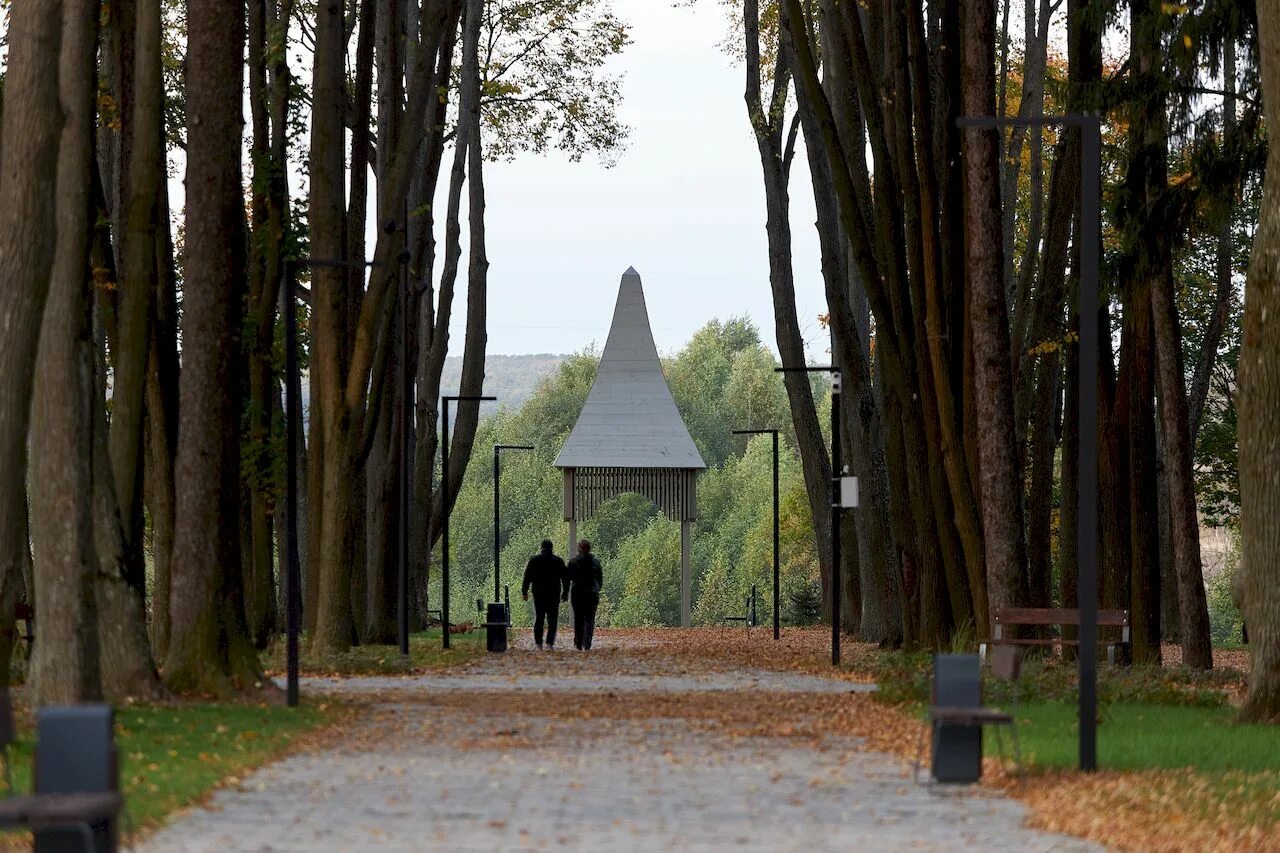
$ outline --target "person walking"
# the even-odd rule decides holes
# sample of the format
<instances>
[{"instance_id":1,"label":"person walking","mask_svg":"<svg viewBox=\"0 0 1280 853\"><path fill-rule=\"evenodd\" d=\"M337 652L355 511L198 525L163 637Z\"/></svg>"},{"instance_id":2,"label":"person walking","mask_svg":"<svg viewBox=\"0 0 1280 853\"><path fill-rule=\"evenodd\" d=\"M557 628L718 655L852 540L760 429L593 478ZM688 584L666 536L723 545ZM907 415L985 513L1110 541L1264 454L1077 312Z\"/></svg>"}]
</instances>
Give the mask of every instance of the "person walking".
<instances>
[{"instance_id":1,"label":"person walking","mask_svg":"<svg viewBox=\"0 0 1280 853\"><path fill-rule=\"evenodd\" d=\"M568 575L572 590L566 584L566 594L562 600L568 600L571 593L574 615L574 645L579 650L589 650L591 646L600 594L603 583L603 570L600 562L591 551L591 543L583 538L578 544L578 554L568 564Z\"/></svg>"},{"instance_id":2,"label":"person walking","mask_svg":"<svg viewBox=\"0 0 1280 853\"><path fill-rule=\"evenodd\" d=\"M522 597L528 602L531 587L533 592L535 613L534 636L537 647L543 649L544 621L546 629L546 645L548 649L554 648L557 633L559 608L562 595L567 596L569 591L569 581L565 561L553 552L553 543L549 540L542 540L540 553L529 559L523 578Z\"/></svg>"}]
</instances>

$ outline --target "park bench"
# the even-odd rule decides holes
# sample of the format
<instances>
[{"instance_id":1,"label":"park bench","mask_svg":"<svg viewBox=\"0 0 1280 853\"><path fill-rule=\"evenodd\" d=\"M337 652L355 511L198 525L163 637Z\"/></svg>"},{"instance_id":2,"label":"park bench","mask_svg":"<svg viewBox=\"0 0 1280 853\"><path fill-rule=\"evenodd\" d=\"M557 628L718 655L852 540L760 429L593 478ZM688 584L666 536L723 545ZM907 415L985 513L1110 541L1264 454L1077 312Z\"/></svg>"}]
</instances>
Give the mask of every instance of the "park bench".
<instances>
[{"instance_id":1,"label":"park bench","mask_svg":"<svg viewBox=\"0 0 1280 853\"><path fill-rule=\"evenodd\" d=\"M1080 624L1080 611L1076 609L1046 608L1015 608L997 607L992 614L992 638L980 644L980 655L985 659L987 646L1013 645L1018 646L1079 646L1079 640L1060 637L1006 637L1005 628L1013 626L1049 627ZM1114 663L1116 646L1130 644L1130 623L1128 610L1099 610L1097 614L1097 624L1100 628L1119 628L1120 639L1098 637L1097 644L1106 647L1108 663Z\"/></svg>"},{"instance_id":2,"label":"park bench","mask_svg":"<svg viewBox=\"0 0 1280 853\"><path fill-rule=\"evenodd\" d=\"M757 587L753 585L750 594L745 597L744 610L742 615L732 614L723 615L721 619L722 623L737 622L742 622L748 630L758 624L757 619Z\"/></svg>"},{"instance_id":3,"label":"park bench","mask_svg":"<svg viewBox=\"0 0 1280 853\"><path fill-rule=\"evenodd\" d=\"M116 821L123 811L124 800L117 788L118 773L116 752L113 744L105 742L110 738L110 708L53 709L83 718L97 712L106 715L103 738L82 737L85 719L53 719L47 711L42 713L35 759L36 793L21 795L15 793L12 777L10 749L17 738L8 688L0 688L0 758L4 764L5 793L0 799L0 830L27 829L42 835L70 831L83 842L83 849L89 853L105 853L116 850ZM75 755L82 766L61 767L67 754ZM100 791L78 791L73 789L95 785L95 775ZM55 744L44 743L55 730L60 733ZM52 790L41 790L42 784Z\"/></svg>"},{"instance_id":4,"label":"park bench","mask_svg":"<svg viewBox=\"0 0 1280 853\"><path fill-rule=\"evenodd\" d=\"M973 655L934 655L934 676L927 713L933 754L931 780L951 781L946 777L956 773L963 778L965 761L970 759L978 775L981 771L981 729L994 726L997 739L997 755L1003 755L1002 727L1010 729L1016 769L1021 770L1021 756L1016 724L1016 712L1019 700L1021 652L1015 645L997 646L993 651L991 672L994 677L1013 684L1013 699L1010 711L984 706L981 682L981 662ZM950 745L943 745L944 727L954 730L976 729L975 740L953 739ZM925 730L922 726L917 745L913 778L918 780ZM977 781L974 776L961 781Z\"/></svg>"}]
</instances>

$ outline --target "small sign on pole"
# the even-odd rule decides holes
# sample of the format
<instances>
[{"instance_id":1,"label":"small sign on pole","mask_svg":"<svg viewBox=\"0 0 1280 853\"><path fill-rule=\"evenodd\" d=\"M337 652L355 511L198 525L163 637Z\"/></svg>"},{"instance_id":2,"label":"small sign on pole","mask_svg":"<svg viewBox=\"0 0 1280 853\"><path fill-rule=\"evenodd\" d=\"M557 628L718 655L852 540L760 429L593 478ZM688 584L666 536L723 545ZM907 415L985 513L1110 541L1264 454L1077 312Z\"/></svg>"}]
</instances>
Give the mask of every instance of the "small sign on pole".
<instances>
[{"instance_id":1,"label":"small sign on pole","mask_svg":"<svg viewBox=\"0 0 1280 853\"><path fill-rule=\"evenodd\" d=\"M845 475L840 477L840 507L846 509L853 509L858 507L858 478L854 476Z\"/></svg>"}]
</instances>

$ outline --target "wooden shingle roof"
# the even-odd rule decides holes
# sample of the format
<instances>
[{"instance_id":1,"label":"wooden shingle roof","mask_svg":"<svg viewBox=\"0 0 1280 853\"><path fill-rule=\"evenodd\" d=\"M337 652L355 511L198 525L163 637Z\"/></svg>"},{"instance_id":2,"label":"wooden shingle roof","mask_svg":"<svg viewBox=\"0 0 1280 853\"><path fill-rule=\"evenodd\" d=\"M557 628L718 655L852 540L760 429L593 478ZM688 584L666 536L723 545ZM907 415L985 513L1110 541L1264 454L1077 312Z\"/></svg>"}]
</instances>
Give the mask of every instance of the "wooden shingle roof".
<instances>
[{"instance_id":1,"label":"wooden shingle roof","mask_svg":"<svg viewBox=\"0 0 1280 853\"><path fill-rule=\"evenodd\" d=\"M649 322L640 276L633 267L623 274L612 323L595 379L578 420L554 464L560 468L586 468L591 467L705 469L704 462L678 410L664 376Z\"/></svg>"}]
</instances>

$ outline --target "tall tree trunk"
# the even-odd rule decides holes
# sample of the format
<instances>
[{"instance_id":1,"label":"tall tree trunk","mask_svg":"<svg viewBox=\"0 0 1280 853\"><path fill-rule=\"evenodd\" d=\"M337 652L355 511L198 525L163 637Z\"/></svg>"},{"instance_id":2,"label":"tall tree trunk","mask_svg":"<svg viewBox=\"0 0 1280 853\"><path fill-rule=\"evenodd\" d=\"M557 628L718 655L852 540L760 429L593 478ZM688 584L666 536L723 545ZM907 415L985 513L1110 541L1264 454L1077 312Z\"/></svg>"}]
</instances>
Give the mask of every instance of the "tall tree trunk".
<instances>
[{"instance_id":1,"label":"tall tree trunk","mask_svg":"<svg viewBox=\"0 0 1280 853\"><path fill-rule=\"evenodd\" d=\"M394 547L399 528L397 506L400 468L398 407L400 403L399 395L384 389L373 446L365 464L365 479L368 490L365 523L366 540L365 579L365 596L357 602L364 607L362 641L367 643L390 644L396 642L397 626L398 553ZM393 381L397 375L398 363L393 356L389 371L374 381Z\"/></svg>"},{"instance_id":2,"label":"tall tree trunk","mask_svg":"<svg viewBox=\"0 0 1280 853\"><path fill-rule=\"evenodd\" d=\"M5 278L0 290L0 635L9 636L13 629L13 607L24 569L30 559L27 518L26 455L34 369L44 306L48 295L56 232L55 202L58 152L63 120L57 75L48 73L49 65L60 54L63 4L58 0L31 0L9 9L9 50L5 80L0 193L0 267ZM9 683L8 655L0 663L0 683Z\"/></svg>"},{"instance_id":3,"label":"tall tree trunk","mask_svg":"<svg viewBox=\"0 0 1280 853\"><path fill-rule=\"evenodd\" d=\"M436 314L428 332L430 344L420 368L420 386L428 390L431 419L424 424L425 431L435 433L435 407L439 402L440 377L447 351L454 289L461 257L461 235L460 212L462 186L468 173L480 162L470 146L478 127L480 105L479 34L480 9L471 0L467 0L466 9L477 29L473 34L464 24L462 79L459 95L459 114L472 118L459 124L451 173L446 221L446 248ZM477 395L482 391L486 334L483 313L487 283L487 260L484 249L483 219L471 212L470 231L473 245L469 264L466 330L459 388L460 395ZM440 484L431 501L428 526L429 538L424 557L440 536L445 512L451 511L459 493L478 424L478 406L473 403L459 405L451 431L449 482ZM483 183L469 185L468 204L472 211L484 209ZM430 470L435 456L418 457L418 464ZM468 56L466 40L475 36L474 59ZM445 53L453 51L448 37L443 38L440 50ZM425 590L426 572L419 577L419 590ZM435 451L438 439L431 437L430 448Z\"/></svg>"},{"instance_id":4,"label":"tall tree trunk","mask_svg":"<svg viewBox=\"0 0 1280 853\"><path fill-rule=\"evenodd\" d=\"M966 184L966 275L971 301L970 322L973 336L982 515L990 607L1019 606L1026 601L1025 549L1022 520L1021 477L1016 462L1009 335L1002 277L1003 269L996 132L992 130L967 130L965 137L964 153ZM993 0L969 0L962 32L964 62L963 107L967 115L991 115L994 110L994 34L995 12Z\"/></svg>"},{"instance_id":5,"label":"tall tree trunk","mask_svg":"<svg viewBox=\"0 0 1280 853\"><path fill-rule=\"evenodd\" d=\"M268 253L276 250L283 235L271 233L270 195L273 189L272 172L283 167L272 159L271 103L268 88L268 51L273 49L268 31L267 0L248 0L248 55L247 70L251 121L250 160L252 171L250 257L248 273L245 363L247 402L245 410L241 470L246 497L242 510L245 609L251 638L261 650L275 629L273 506L276 500L275 455L272 433L275 380L272 364L279 277L269 266Z\"/></svg>"},{"instance_id":6,"label":"tall tree trunk","mask_svg":"<svg viewBox=\"0 0 1280 853\"><path fill-rule=\"evenodd\" d=\"M1161 10L1158 0L1145 0L1131 5L1131 67L1137 90L1133 119L1129 127L1130 161L1126 177L1127 203L1121 214L1122 227L1132 243L1120 269L1124 310L1121 352L1121 378L1127 394L1130 525L1132 651L1135 662L1152 663L1160 661L1160 590L1155 431L1156 321L1153 300L1163 287L1171 287L1172 268L1171 245L1160 231L1157 205L1167 190L1167 135L1162 81Z\"/></svg>"},{"instance_id":7,"label":"tall tree trunk","mask_svg":"<svg viewBox=\"0 0 1280 853\"><path fill-rule=\"evenodd\" d=\"M164 156L162 137L163 85L161 75L161 0L134 0L131 27L126 22L125 37L133 33L132 51L125 51L130 60L121 66L132 75L128 113L122 116L122 229L118 239L121 276L112 349L112 404L109 441L112 467L124 529L126 552L126 576L141 600L145 595L143 488L144 411L152 302L156 293L158 199Z\"/></svg>"},{"instance_id":8,"label":"tall tree trunk","mask_svg":"<svg viewBox=\"0 0 1280 853\"><path fill-rule=\"evenodd\" d=\"M151 612L151 644L156 659L164 660L169 638L172 549L176 523L174 469L177 440L179 383L177 338L177 291L175 257L169 230L169 208L167 184L159 185L159 239L157 293L152 302L153 315L149 330L152 336L147 377L145 498L152 522L152 549L154 564L153 593Z\"/></svg>"},{"instance_id":9,"label":"tall tree trunk","mask_svg":"<svg viewBox=\"0 0 1280 853\"><path fill-rule=\"evenodd\" d=\"M372 85L377 6L373 0L361 0L359 7L359 34L357 39L353 97L354 103L354 121L351 133L350 175L345 227L346 243L345 257L354 262L362 262L366 253L365 237L369 191L368 183L371 143L370 132ZM359 464L355 470L355 482L359 481L352 510L353 527L351 612L356 640L367 633L366 571L372 568L365 564L368 556L367 541L371 533L366 516L370 500L376 498L366 478L367 465ZM353 318L357 316L364 291L365 271L364 267L349 267L347 285ZM375 387L372 396L376 402L384 394L394 391L394 383L387 383L388 370L377 371L371 380ZM374 403L367 409L365 431L376 432L382 407ZM394 516L394 504L375 505L372 511ZM388 323L382 333L388 353L392 347L389 337L394 326ZM369 442L361 453L366 454L373 442ZM374 275L387 275L376 270Z\"/></svg>"},{"instance_id":10,"label":"tall tree trunk","mask_svg":"<svg viewBox=\"0 0 1280 853\"><path fill-rule=\"evenodd\" d=\"M164 700L168 695L160 682L148 639L142 602L126 575L129 556L109 460L105 411L101 404L102 392L99 383L93 420L95 529L98 566L97 605L99 615L97 637L104 698L111 703ZM105 366L99 353L97 376L105 376Z\"/></svg>"},{"instance_id":11,"label":"tall tree trunk","mask_svg":"<svg viewBox=\"0 0 1280 853\"><path fill-rule=\"evenodd\" d=\"M1029 448L1029 486L1027 490L1028 602L1031 607L1051 607L1052 527L1052 512L1054 457L1058 442L1059 403L1061 396L1061 360L1058 352L1051 352L1041 358Z\"/></svg>"},{"instance_id":12,"label":"tall tree trunk","mask_svg":"<svg viewBox=\"0 0 1280 853\"><path fill-rule=\"evenodd\" d=\"M1152 292L1161 414L1169 493L1169 505L1174 562L1177 579L1183 665L1198 669L1211 669L1212 653L1208 611L1201 560L1194 477L1194 460L1190 438L1179 326L1173 289L1172 272L1169 268L1165 274L1154 277Z\"/></svg>"},{"instance_id":13,"label":"tall tree trunk","mask_svg":"<svg viewBox=\"0 0 1280 853\"><path fill-rule=\"evenodd\" d=\"M1221 339L1230 317L1235 289L1233 262L1232 212L1235 206L1232 196L1219 229L1216 265L1217 287L1213 312L1203 335L1200 352L1196 362L1188 400L1190 440L1193 450L1196 444ZM1236 46L1233 38L1228 37L1223 48L1224 58L1223 81L1225 93L1223 107L1224 115L1223 138L1229 141L1236 131Z\"/></svg>"},{"instance_id":14,"label":"tall tree trunk","mask_svg":"<svg viewBox=\"0 0 1280 853\"><path fill-rule=\"evenodd\" d=\"M58 69L61 108L66 118L61 134L57 178L57 231L62 251L55 257L36 367L39 378L32 411L32 531L35 550L34 596L39 605L40 639L33 651L31 674L36 704L70 704L102 698L97 639L98 619L95 592L97 570L94 534L92 452L93 448L94 363L88 268L91 167L94 117L97 4L91 0L64 0L61 53Z\"/></svg>"},{"instance_id":15,"label":"tall tree trunk","mask_svg":"<svg viewBox=\"0 0 1280 853\"><path fill-rule=\"evenodd\" d=\"M1036 256L1036 243L1040 198L1039 178L1042 172L1042 149L1043 133L1041 128L1018 125L1011 129L1007 149L1002 153L1001 196L1003 203L1002 236L1003 240L1005 285L1008 303L1015 312L1022 303L1026 288L1020 284L1028 280L1027 270L1034 268ZM1050 19L1050 0L1024 0L1024 49L1020 101L1017 115L1021 118L1040 117L1043 113ZM1016 277L1013 261L1019 180L1021 173L1023 152L1028 134L1033 138L1029 161L1032 169L1030 196L1033 222L1029 223L1028 231L1033 236L1028 242L1023 275ZM1021 342L1016 334L1013 338L1014 356L1018 355ZM1007 115L1005 107L1001 104L999 116ZM1011 0L1006 0L1006 21Z\"/></svg>"},{"instance_id":16,"label":"tall tree trunk","mask_svg":"<svg viewBox=\"0 0 1280 853\"><path fill-rule=\"evenodd\" d=\"M902 642L902 605L897 554L889 518L889 489L880 406L874 395L869 355L864 346L859 321L854 309L852 293L861 287L846 260L842 236L829 180L819 177L813 181L823 272L831 320L833 356L843 372L842 425L846 440L845 453L861 487L859 511L851 514L856 522L860 592L859 635L865 640L893 648ZM799 105L811 173L820 176L828 175L828 166L821 153L815 118L806 100Z\"/></svg>"},{"instance_id":17,"label":"tall tree trunk","mask_svg":"<svg viewBox=\"0 0 1280 853\"><path fill-rule=\"evenodd\" d=\"M1080 347L1074 344L1068 346L1066 359L1064 406L1061 452L1061 504L1058 559L1059 605L1064 608L1079 609L1078 567L1079 563L1078 537L1079 523L1079 472L1078 459L1081 424L1080 419L1079 373ZM1074 626L1063 626L1063 639L1076 639L1077 632ZM1078 315L1073 310L1069 327L1074 331L1079 329ZM1064 645L1064 658L1070 658L1072 646Z\"/></svg>"},{"instance_id":18,"label":"tall tree trunk","mask_svg":"<svg viewBox=\"0 0 1280 853\"><path fill-rule=\"evenodd\" d=\"M345 652L351 644L350 592L350 561L352 549L351 487L355 465L353 427L343 391L349 330L346 270L318 265L312 269L313 317L316 331L313 337L311 366L313 377L311 420L320 430L311 441L312 487L318 490L319 500L312 500L312 589L308 594L313 649L321 653ZM313 85L310 215L309 219L311 256L328 262L346 258L344 239L344 112L343 67L345 52L343 6L335 0L324 0L317 7Z\"/></svg>"},{"instance_id":19,"label":"tall tree trunk","mask_svg":"<svg viewBox=\"0 0 1280 853\"><path fill-rule=\"evenodd\" d=\"M436 259L435 220L427 198L434 198L443 162L445 120L449 101L447 81L451 78L457 38L456 18L451 18L442 33L434 81L436 90L444 93L436 99L435 109L426 113L425 148L422 158L425 165L412 185L411 209L423 211L419 222L411 230L417 235L411 245L411 275L422 287L411 296L412 356L415 372L412 497L414 518L427 519L425 524L412 524L409 545L412 620L424 619L428 608L429 561L440 528L434 524L434 470L438 445L438 407L441 375L448 344L448 320L451 315L456 262L453 277L442 273L438 293L433 279ZM450 176L449 203L446 212L446 257L454 250L453 243L461 238L457 221L463 171L455 160Z\"/></svg>"},{"instance_id":20,"label":"tall tree trunk","mask_svg":"<svg viewBox=\"0 0 1280 853\"><path fill-rule=\"evenodd\" d=\"M743 7L746 64L746 83L744 96L762 167L766 204L766 226L770 284L773 301L777 342L783 368L796 370L807 364L795 301L788 184L795 137L795 125L787 142L785 106L790 74L785 50L779 50L771 75L774 90L767 104L762 94L761 47L759 5L755 0L746 0ZM817 416L809 375L793 371L783 377L800 452L805 484L811 511L822 580L824 610L830 615L833 601L843 593L831 587L832 561L829 502L831 493L831 464Z\"/></svg>"},{"instance_id":21,"label":"tall tree trunk","mask_svg":"<svg viewBox=\"0 0 1280 853\"><path fill-rule=\"evenodd\" d=\"M1127 398L1116 379L1111 340L1111 321L1109 307L1103 306L1099 312L1100 343L1099 366L1098 457L1099 523L1099 604L1104 609L1130 609L1132 579L1130 575L1129 531L1130 503L1125 483L1128 467L1126 434L1127 414ZM1130 648L1122 646L1117 651L1117 662L1126 663L1130 660Z\"/></svg>"},{"instance_id":22,"label":"tall tree trunk","mask_svg":"<svg viewBox=\"0 0 1280 853\"><path fill-rule=\"evenodd\" d=\"M1276 423L1280 421L1280 295L1280 146L1269 146L1262 202L1247 278L1238 392L1243 591L1243 616L1248 627L1252 658L1248 691L1240 716L1242 720L1280 723L1280 527L1274 522L1280 510L1280 444L1276 440ZM1270 129L1280 127L1280 0L1258 0L1258 43L1266 124Z\"/></svg>"},{"instance_id":23,"label":"tall tree trunk","mask_svg":"<svg viewBox=\"0 0 1280 853\"><path fill-rule=\"evenodd\" d=\"M244 0L191 0L188 4L187 104L188 124L201 132L189 135L187 157L187 228L180 425L176 472L176 502L181 523L175 535L171 607L172 633L164 670L165 681L176 689L220 694L251 688L263 678L244 620L239 542L239 403L243 395L238 373L246 249L241 172Z\"/></svg>"},{"instance_id":24,"label":"tall tree trunk","mask_svg":"<svg viewBox=\"0 0 1280 853\"><path fill-rule=\"evenodd\" d=\"M465 125L465 135L460 132L455 144L466 147L468 179L468 281L465 337L460 380L460 395L479 395L482 391L487 334L487 277L488 265L485 229L485 211L486 207L481 130L481 90L480 43L484 5L483 0L467 0L465 8L462 71L459 99L460 130ZM441 512L451 512L460 489L473 448L479 420L478 403L461 403L451 432L450 458L450 481L444 484ZM433 530L440 530L441 526L433 515Z\"/></svg>"}]
</instances>

